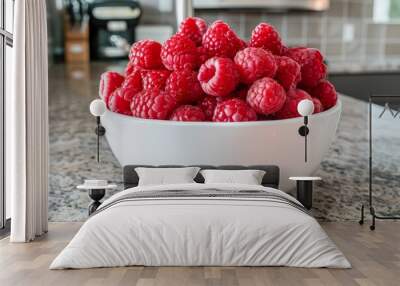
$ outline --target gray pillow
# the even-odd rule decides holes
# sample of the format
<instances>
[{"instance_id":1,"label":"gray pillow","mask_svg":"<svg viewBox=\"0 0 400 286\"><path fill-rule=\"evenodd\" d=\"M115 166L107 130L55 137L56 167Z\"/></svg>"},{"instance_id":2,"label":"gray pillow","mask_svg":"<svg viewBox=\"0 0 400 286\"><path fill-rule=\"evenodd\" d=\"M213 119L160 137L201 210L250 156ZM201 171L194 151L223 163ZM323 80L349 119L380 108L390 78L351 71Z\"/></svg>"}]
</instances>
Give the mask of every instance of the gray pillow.
<instances>
[{"instance_id":1,"label":"gray pillow","mask_svg":"<svg viewBox=\"0 0 400 286\"><path fill-rule=\"evenodd\" d=\"M200 169L201 168L195 167L169 168L154 168L138 167L134 169L137 173L139 178L138 186L155 185L176 184L195 183L194 179L197 175Z\"/></svg>"},{"instance_id":2,"label":"gray pillow","mask_svg":"<svg viewBox=\"0 0 400 286\"><path fill-rule=\"evenodd\" d=\"M200 172L204 178L206 184L213 183L227 183L255 185L262 185L262 180L266 172L261 170L221 170L205 169Z\"/></svg>"}]
</instances>

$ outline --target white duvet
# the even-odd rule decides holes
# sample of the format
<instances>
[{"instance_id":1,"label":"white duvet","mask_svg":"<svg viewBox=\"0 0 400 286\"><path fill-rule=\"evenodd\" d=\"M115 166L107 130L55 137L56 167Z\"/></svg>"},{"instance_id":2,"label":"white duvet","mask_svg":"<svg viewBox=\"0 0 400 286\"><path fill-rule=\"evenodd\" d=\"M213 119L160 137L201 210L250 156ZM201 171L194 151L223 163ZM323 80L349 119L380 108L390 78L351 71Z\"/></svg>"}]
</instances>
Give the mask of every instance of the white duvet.
<instances>
[{"instance_id":1,"label":"white duvet","mask_svg":"<svg viewBox=\"0 0 400 286\"><path fill-rule=\"evenodd\" d=\"M275 266L349 268L350 264L313 217L290 205L259 199L208 198L156 199L126 201L110 206L87 220L73 239L51 264L50 269L108 267L135 265L157 266ZM131 192L174 190L201 190L206 187L230 190L255 189L281 195L295 201L292 197L278 190L260 186L216 184L180 184L173 185L137 187L123 191L111 197L102 204L100 208L112 201Z\"/></svg>"}]
</instances>

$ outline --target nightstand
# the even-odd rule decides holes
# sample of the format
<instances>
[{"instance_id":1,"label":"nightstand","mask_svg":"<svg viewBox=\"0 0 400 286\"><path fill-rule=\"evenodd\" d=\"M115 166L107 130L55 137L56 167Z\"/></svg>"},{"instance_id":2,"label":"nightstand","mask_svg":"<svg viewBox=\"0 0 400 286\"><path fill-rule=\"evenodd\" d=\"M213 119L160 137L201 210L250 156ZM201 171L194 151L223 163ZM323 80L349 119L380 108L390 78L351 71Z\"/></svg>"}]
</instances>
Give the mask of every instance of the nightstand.
<instances>
[{"instance_id":1,"label":"nightstand","mask_svg":"<svg viewBox=\"0 0 400 286\"><path fill-rule=\"evenodd\" d=\"M304 207L310 210L312 206L313 181L317 181L322 179L319 177L291 177L288 179L296 181L297 185L297 197L298 201L304 205Z\"/></svg>"},{"instance_id":2,"label":"nightstand","mask_svg":"<svg viewBox=\"0 0 400 286\"><path fill-rule=\"evenodd\" d=\"M88 212L89 216L94 212L97 210L97 209L101 204L100 200L104 197L107 189L115 189L117 186L113 184L107 184L107 181L103 180L85 180L85 184L77 186L78 189L83 189L88 191L88 195L93 201L88 207Z\"/></svg>"}]
</instances>

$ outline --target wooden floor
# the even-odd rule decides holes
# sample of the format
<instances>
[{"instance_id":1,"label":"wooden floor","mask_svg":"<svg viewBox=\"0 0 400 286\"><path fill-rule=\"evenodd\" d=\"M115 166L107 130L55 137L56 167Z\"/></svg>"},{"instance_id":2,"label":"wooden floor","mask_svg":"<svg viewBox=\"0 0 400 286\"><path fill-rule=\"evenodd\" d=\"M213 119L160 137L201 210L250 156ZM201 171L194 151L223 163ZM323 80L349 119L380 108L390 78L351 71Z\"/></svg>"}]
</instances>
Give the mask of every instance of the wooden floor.
<instances>
[{"instance_id":1,"label":"wooden floor","mask_svg":"<svg viewBox=\"0 0 400 286\"><path fill-rule=\"evenodd\" d=\"M371 232L367 225L361 226L355 223L324 223L323 227L344 253L352 264L353 268L348 270L332 269L312 269L277 267L137 267L109 268L82 270L48 270L48 266L54 258L58 254L80 227L81 223L52 223L48 234L35 242L27 244L10 244L7 238L0 241L0 286L7 286L27 285L31 286L40 285L67 286L84 285L133 285L142 286L165 285L169 286L190 285L225 285L230 286L241 285L245 286L282 285L298 286L305 285L360 285L364 286L377 285L388 286L393 285L400 286L400 223L392 222L379 222L375 232Z\"/></svg>"}]
</instances>

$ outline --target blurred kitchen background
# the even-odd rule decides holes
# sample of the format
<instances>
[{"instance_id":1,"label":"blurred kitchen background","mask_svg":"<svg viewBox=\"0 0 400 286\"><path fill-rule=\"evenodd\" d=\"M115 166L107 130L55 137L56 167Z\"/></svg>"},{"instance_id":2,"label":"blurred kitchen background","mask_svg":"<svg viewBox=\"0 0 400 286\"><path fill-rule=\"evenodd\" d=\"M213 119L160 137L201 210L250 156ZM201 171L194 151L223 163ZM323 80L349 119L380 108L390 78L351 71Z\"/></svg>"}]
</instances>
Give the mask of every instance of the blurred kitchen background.
<instances>
[{"instance_id":1,"label":"blurred kitchen background","mask_svg":"<svg viewBox=\"0 0 400 286\"><path fill-rule=\"evenodd\" d=\"M190 13L203 18L210 23L218 19L222 19L231 25L243 39L248 39L253 28L260 22L264 21L275 25L287 46L304 45L320 49L325 56L330 70L330 78L340 91L355 97L366 99L370 93L387 94L400 93L400 85L396 84L398 72L400 68L400 0L196 0L190 1L178 0L48 0L48 8L50 57L53 63L65 62L73 64L104 60L111 61L126 59L126 51L121 48L124 42L131 43L136 40L151 38L162 42L176 31L178 19L184 14Z\"/></svg>"},{"instance_id":2,"label":"blurred kitchen background","mask_svg":"<svg viewBox=\"0 0 400 286\"><path fill-rule=\"evenodd\" d=\"M316 175L324 179L315 186L313 213L315 217L324 220L358 220L361 203L368 200L368 106L366 102L370 95L400 94L400 0L168 0L47 0L49 40L50 173L49 216L51 221L81 221L86 219L89 200L86 192L77 190L76 186L86 179L105 179L118 184L121 191L121 167L113 155L105 139L101 139L100 164L95 161L96 149L95 120L89 113L89 102L97 97L100 74L107 70L123 72L127 62L127 47L136 40L150 38L162 42L175 33L179 19L190 14L204 18L209 24L218 19L226 21L243 39L248 40L253 28L260 22L272 23L278 29L286 45L291 46L303 45L317 48L321 50L329 67L329 78L342 95L343 110L336 138ZM375 191L379 210L385 213L393 213L393 208L400 203L397 192L398 180L393 171L398 173L396 162L400 162L400 153L395 149L385 148L379 164L379 186Z\"/></svg>"}]
</instances>

